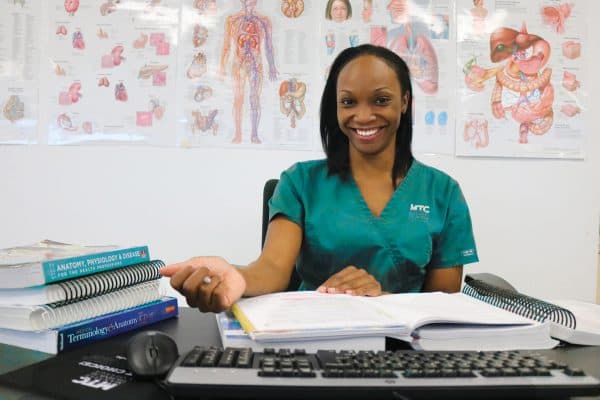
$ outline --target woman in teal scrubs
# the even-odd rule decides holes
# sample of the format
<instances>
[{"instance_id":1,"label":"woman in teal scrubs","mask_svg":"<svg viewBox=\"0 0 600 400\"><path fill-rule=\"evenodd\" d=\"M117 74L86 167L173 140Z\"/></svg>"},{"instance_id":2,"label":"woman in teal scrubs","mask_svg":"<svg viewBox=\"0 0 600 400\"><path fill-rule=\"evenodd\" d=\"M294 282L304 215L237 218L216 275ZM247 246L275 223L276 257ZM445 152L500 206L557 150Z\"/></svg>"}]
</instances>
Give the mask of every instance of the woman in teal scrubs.
<instances>
[{"instance_id":1,"label":"woman in teal scrubs","mask_svg":"<svg viewBox=\"0 0 600 400\"><path fill-rule=\"evenodd\" d=\"M329 293L375 296L388 292L443 291L454 292L460 289L463 264L478 261L468 208L458 184L446 174L414 159L411 149L412 135L412 92L408 66L394 53L382 47L362 45L342 51L331 66L321 102L320 131L326 159L297 163L283 173L270 203L270 221L263 250L258 259L246 267L235 267L220 257L196 257L184 262L163 267L161 274L171 277L171 285L185 296L189 305L204 311L218 312L227 309L242 296L252 296L285 290L295 267L302 280L301 288Z\"/></svg>"}]
</instances>

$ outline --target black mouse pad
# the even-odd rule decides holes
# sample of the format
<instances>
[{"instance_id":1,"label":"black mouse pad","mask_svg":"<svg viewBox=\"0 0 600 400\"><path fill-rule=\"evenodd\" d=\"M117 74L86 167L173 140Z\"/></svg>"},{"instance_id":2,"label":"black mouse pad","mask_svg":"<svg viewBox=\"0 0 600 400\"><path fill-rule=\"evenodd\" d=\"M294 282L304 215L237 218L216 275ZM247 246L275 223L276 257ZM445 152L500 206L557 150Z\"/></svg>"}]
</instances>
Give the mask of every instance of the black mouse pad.
<instances>
[{"instance_id":1,"label":"black mouse pad","mask_svg":"<svg viewBox=\"0 0 600 400\"><path fill-rule=\"evenodd\" d=\"M153 400L167 400L171 397L153 381L140 381L135 379L128 367L126 357L127 348L126 344L113 341L107 341L94 344L62 353L54 357L0 376L0 384L32 393L40 394L55 398L79 400L83 399L94 400L146 399Z\"/></svg>"}]
</instances>

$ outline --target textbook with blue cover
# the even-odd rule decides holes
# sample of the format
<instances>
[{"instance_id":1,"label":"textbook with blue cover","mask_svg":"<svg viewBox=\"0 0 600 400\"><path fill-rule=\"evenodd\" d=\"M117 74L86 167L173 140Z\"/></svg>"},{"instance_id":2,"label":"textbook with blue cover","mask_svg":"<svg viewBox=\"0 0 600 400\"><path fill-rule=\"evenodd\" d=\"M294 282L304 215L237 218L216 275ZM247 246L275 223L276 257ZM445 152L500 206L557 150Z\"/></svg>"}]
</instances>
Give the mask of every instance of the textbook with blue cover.
<instances>
[{"instance_id":1,"label":"textbook with blue cover","mask_svg":"<svg viewBox=\"0 0 600 400\"><path fill-rule=\"evenodd\" d=\"M157 300L134 307L103 315L60 327L38 331L24 331L0 328L0 343L55 354L73 348L108 338L113 336L140 328L159 321L178 316L178 307L176 298L166 296Z\"/></svg>"},{"instance_id":2,"label":"textbook with blue cover","mask_svg":"<svg viewBox=\"0 0 600 400\"><path fill-rule=\"evenodd\" d=\"M150 260L148 246L121 247L115 246L86 246L45 240L31 245L0 249L0 289L7 288L21 288L42 285L74 278L145 262Z\"/></svg>"}]
</instances>

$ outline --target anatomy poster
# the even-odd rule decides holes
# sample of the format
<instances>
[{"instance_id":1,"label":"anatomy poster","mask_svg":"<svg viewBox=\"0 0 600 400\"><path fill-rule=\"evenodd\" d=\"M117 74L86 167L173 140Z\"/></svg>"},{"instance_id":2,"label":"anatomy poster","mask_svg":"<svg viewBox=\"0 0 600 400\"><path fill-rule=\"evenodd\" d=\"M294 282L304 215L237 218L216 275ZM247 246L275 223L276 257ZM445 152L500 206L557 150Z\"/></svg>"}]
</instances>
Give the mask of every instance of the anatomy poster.
<instances>
[{"instance_id":1,"label":"anatomy poster","mask_svg":"<svg viewBox=\"0 0 600 400\"><path fill-rule=\"evenodd\" d=\"M583 142L582 98L585 88L583 64L587 44L585 34L585 2L546 0L472 0L457 0L457 42L459 95L461 100L457 102L456 154L471 156L548 157L583 158Z\"/></svg>"},{"instance_id":2,"label":"anatomy poster","mask_svg":"<svg viewBox=\"0 0 600 400\"><path fill-rule=\"evenodd\" d=\"M406 61L411 72L414 106L413 112L414 126L413 147L417 152L452 154L454 150L454 83L455 65L453 60L454 52L454 44L450 28L453 21L452 1L448 0L388 0L384 1L364 0L332 0L320 2L324 5L322 12L322 74L326 76L330 65L339 52L345 48L363 43L369 43L386 47L398 54Z\"/></svg>"},{"instance_id":3,"label":"anatomy poster","mask_svg":"<svg viewBox=\"0 0 600 400\"><path fill-rule=\"evenodd\" d=\"M318 103L321 91L320 80L315 79L318 64L311 53L317 37L313 28L316 24L317 3L298 0L273 1L265 0L217 1L185 0L183 5L178 63L178 90L183 101L179 118L179 145L184 147L203 146L229 146L233 147L310 149L318 135Z\"/></svg>"},{"instance_id":4,"label":"anatomy poster","mask_svg":"<svg viewBox=\"0 0 600 400\"><path fill-rule=\"evenodd\" d=\"M29 0L5 0L3 5L0 1L2 12L0 16L0 106L1 110L0 119L0 143L7 144L17 144L36 143L37 139L38 113L38 100L40 44L40 31L41 13L39 5Z\"/></svg>"},{"instance_id":5,"label":"anatomy poster","mask_svg":"<svg viewBox=\"0 0 600 400\"><path fill-rule=\"evenodd\" d=\"M80 1L76 0L54 0L48 2L48 57L51 62L48 67L48 144L62 144L88 142L122 141L155 144L173 144L176 139L175 127L176 97L176 59L180 1L176 0L149 1L143 0L118 1L112 0Z\"/></svg>"}]
</instances>

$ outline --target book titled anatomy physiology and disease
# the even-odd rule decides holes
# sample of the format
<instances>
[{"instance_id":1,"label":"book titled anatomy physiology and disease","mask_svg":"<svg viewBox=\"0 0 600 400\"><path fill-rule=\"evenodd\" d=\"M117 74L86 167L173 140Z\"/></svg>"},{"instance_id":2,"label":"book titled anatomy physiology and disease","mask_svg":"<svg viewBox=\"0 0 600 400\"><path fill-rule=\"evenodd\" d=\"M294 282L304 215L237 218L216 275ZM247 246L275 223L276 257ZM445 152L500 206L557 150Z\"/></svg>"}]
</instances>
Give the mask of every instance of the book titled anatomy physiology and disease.
<instances>
[{"instance_id":1,"label":"book titled anatomy physiology and disease","mask_svg":"<svg viewBox=\"0 0 600 400\"><path fill-rule=\"evenodd\" d=\"M117 246L88 246L62 243L49 240L45 240L32 245L7 248L0 250L0 289L7 288L21 288L47 284L74 278L145 262L150 260L148 246L121 247Z\"/></svg>"}]
</instances>

